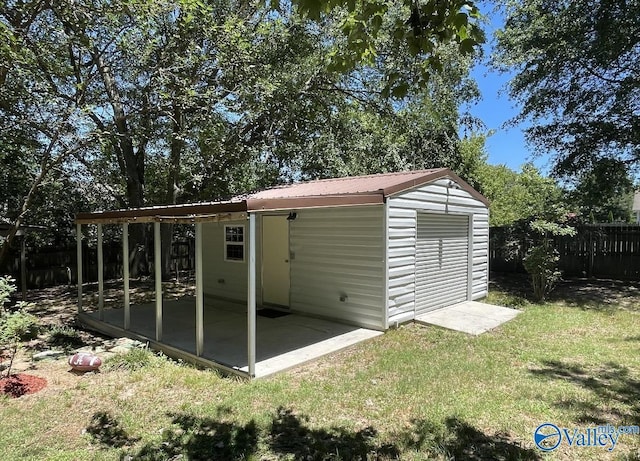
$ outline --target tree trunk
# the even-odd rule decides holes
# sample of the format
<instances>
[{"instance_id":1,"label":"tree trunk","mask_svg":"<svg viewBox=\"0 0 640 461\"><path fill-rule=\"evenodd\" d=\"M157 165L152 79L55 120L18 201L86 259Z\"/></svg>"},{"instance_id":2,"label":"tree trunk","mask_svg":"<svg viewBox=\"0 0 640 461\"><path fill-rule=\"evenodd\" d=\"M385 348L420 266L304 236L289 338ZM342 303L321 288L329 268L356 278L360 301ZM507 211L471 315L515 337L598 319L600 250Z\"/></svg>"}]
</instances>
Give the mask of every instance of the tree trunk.
<instances>
[{"instance_id":1,"label":"tree trunk","mask_svg":"<svg viewBox=\"0 0 640 461\"><path fill-rule=\"evenodd\" d=\"M145 158L143 143L136 149L134 145L131 132L128 124L128 120L116 81L108 64L97 49L92 49L92 59L100 74L113 111L113 120L115 129L113 145L120 170L126 181L128 207L137 208L144 206L144 180ZM130 242L131 260L130 274L133 279L143 275L149 274L149 245L148 236L144 225L131 225Z\"/></svg>"},{"instance_id":2,"label":"tree trunk","mask_svg":"<svg viewBox=\"0 0 640 461\"><path fill-rule=\"evenodd\" d=\"M165 204L176 204L179 193L179 185L178 187L180 169L181 155L185 143L181 139L183 127L183 115L180 107L174 107L173 113L172 132L172 136L170 148L170 155L168 169L168 175ZM172 261L171 254L173 239L174 224L165 224L161 226L162 246L162 259L163 263L162 272L162 276L163 280L169 280L171 276L171 263Z\"/></svg>"},{"instance_id":3,"label":"tree trunk","mask_svg":"<svg viewBox=\"0 0 640 461\"><path fill-rule=\"evenodd\" d=\"M144 206L144 161L140 162L141 152L135 152L130 138L126 138L121 140L119 148L124 158L127 189L127 199L129 208L138 208ZM153 233L147 233L147 225L132 225L130 228L130 277L135 278L150 274L149 262L151 257L151 253Z\"/></svg>"}]
</instances>

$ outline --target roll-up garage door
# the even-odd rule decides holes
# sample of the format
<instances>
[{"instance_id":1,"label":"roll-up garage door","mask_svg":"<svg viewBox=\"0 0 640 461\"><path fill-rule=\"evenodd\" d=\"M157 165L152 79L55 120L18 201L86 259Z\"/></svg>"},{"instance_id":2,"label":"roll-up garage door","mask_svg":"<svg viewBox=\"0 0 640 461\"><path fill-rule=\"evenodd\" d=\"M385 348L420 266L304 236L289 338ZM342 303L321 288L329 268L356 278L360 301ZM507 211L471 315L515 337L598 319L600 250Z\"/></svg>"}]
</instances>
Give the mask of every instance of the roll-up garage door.
<instances>
[{"instance_id":1,"label":"roll-up garage door","mask_svg":"<svg viewBox=\"0 0 640 461\"><path fill-rule=\"evenodd\" d=\"M416 315L467 300L469 233L469 218L465 216L443 214L417 213L416 266L416 290L415 297Z\"/></svg>"}]
</instances>

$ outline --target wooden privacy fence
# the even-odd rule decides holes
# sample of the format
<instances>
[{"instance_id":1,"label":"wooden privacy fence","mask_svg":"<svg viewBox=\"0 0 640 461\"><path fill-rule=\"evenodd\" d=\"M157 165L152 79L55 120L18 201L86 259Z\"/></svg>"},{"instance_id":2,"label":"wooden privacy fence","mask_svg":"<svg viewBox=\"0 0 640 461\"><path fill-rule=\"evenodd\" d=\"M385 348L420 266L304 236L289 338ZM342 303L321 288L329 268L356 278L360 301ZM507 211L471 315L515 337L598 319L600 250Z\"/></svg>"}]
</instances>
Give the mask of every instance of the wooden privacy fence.
<instances>
[{"instance_id":1,"label":"wooden privacy fence","mask_svg":"<svg viewBox=\"0 0 640 461\"><path fill-rule=\"evenodd\" d=\"M34 251L27 250L27 288L34 288L75 283L77 282L77 271L76 246L60 249L41 249ZM193 239L173 241L171 257L171 270L175 272L191 271L195 270L195 243ZM122 278L122 244L117 242L103 244L104 264L104 280ZM83 279L85 283L97 282L97 248L89 246L83 242ZM19 286L21 285L20 268L20 254L12 254L6 267L0 268L0 274L9 274L17 280ZM153 247L147 254L147 264L152 270L153 266Z\"/></svg>"},{"instance_id":2,"label":"wooden privacy fence","mask_svg":"<svg viewBox=\"0 0 640 461\"><path fill-rule=\"evenodd\" d=\"M598 277L620 279L640 279L640 225L602 224L576 226L576 236L563 236L554 238L554 244L560 255L559 267L566 277ZM491 227L490 232L490 267L492 271L503 272L515 271L524 272L522 260L528 249L526 242L514 240L508 227Z\"/></svg>"}]
</instances>

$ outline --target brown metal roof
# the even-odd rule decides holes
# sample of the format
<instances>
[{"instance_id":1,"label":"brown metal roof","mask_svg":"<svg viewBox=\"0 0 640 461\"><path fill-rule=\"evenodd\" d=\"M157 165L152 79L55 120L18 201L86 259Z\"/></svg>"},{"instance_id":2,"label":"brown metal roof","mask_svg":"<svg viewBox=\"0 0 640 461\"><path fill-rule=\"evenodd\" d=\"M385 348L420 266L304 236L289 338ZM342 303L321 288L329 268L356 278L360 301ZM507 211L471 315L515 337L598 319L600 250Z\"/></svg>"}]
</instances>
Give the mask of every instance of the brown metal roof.
<instances>
[{"instance_id":1,"label":"brown metal roof","mask_svg":"<svg viewBox=\"0 0 640 461\"><path fill-rule=\"evenodd\" d=\"M291 184L260 191L245 197L249 205L249 209L260 209L251 206L253 202L258 201L268 206L268 202L278 199L284 200L289 199L299 200L309 197L323 197L379 195L383 198L444 177L448 177L458 183L465 190L488 206L488 200L480 194L464 181L447 168L432 169L349 177L311 181Z\"/></svg>"},{"instance_id":2,"label":"brown metal roof","mask_svg":"<svg viewBox=\"0 0 640 461\"><path fill-rule=\"evenodd\" d=\"M435 169L370 175L310 181L281 186L234 198L230 201L153 207L89 213L79 213L76 218L76 222L87 223L99 220L133 220L137 218L164 217L162 218L206 215L213 215L217 213L234 213L246 211L277 210L357 205L382 204L386 197L443 178L450 178L473 196L488 206L488 200L450 170L445 168Z\"/></svg>"},{"instance_id":3,"label":"brown metal roof","mask_svg":"<svg viewBox=\"0 0 640 461\"><path fill-rule=\"evenodd\" d=\"M426 170L381 174L318 180L291 184L264 190L250 195L249 199L267 199L335 195L370 194L384 193L385 196L389 195L389 191L407 183L413 184L420 181L425 177L441 172L445 169Z\"/></svg>"}]
</instances>

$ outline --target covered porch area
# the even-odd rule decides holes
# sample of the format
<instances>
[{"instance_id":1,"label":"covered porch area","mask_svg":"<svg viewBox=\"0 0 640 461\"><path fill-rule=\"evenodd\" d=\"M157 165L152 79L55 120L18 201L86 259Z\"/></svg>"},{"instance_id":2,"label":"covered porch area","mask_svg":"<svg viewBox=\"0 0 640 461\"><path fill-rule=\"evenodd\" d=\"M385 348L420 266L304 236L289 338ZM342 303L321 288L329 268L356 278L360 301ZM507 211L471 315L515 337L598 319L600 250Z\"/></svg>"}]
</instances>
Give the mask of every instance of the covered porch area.
<instances>
[{"instance_id":1,"label":"covered porch area","mask_svg":"<svg viewBox=\"0 0 640 461\"><path fill-rule=\"evenodd\" d=\"M195 334L196 327L195 298L185 298L178 300L163 302L163 341L155 341L155 307L153 303L131 306L129 329L124 329L124 309L104 309L102 321L97 311L84 313L78 317L84 325L112 336L125 336L147 342L156 350L160 350L168 355L201 365L217 368L230 373L249 376L249 357L247 347L247 316L246 307L224 300L206 300L203 315L203 349L201 354L197 353ZM263 377L285 370L382 334L377 331L360 328L326 320L290 313L273 317L276 311L269 309L259 310L256 316L256 348L254 377Z\"/></svg>"},{"instance_id":2,"label":"covered porch area","mask_svg":"<svg viewBox=\"0 0 640 461\"><path fill-rule=\"evenodd\" d=\"M283 316L267 317L258 300L257 283L256 244L259 237L256 227L257 212L249 208L246 202L217 202L215 203L160 207L79 214L76 218L77 242L78 320L85 326L111 336L124 336L146 342L153 348L173 357L250 378L263 377L292 367L381 334L381 332L340 323L328 318L315 318L298 314L286 309ZM203 225L209 223L230 223L243 223L242 249L243 273L234 277L246 277L246 300L241 303L205 295L206 275L203 270L204 251ZM162 271L162 237L161 226L167 224L192 225L195 238L195 295L172 300L163 296ZM130 255L129 239L130 227L142 225L152 225L153 247L154 301L136 304L131 302L130 289ZM103 238L104 226L116 226L122 237L122 275L124 296L117 306L105 307ZM82 246L83 226L91 227L96 236L98 293L96 303L89 307L83 295ZM233 285L232 275L228 274L223 280L214 280L224 286Z\"/></svg>"}]
</instances>

